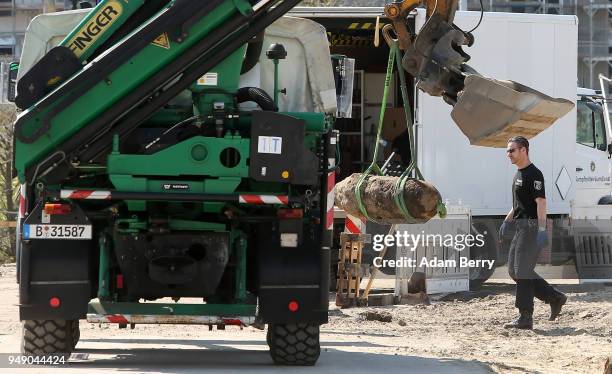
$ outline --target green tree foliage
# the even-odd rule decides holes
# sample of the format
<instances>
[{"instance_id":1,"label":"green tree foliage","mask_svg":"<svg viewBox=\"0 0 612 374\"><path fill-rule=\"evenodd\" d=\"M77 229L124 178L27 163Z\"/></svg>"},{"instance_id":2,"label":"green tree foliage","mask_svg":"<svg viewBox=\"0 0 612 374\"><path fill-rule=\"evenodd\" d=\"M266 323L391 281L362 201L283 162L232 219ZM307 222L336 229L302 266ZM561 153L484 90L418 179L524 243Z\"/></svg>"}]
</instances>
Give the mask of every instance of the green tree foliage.
<instances>
[{"instance_id":1,"label":"green tree foliage","mask_svg":"<svg viewBox=\"0 0 612 374\"><path fill-rule=\"evenodd\" d=\"M13 124L15 120L16 112L16 107L12 104L0 104L0 223L0 258L0 263L4 262L15 255L15 228L4 227L8 222L15 221L17 217L16 212L18 208L17 198L18 192L16 181L12 179L12 164Z\"/></svg>"}]
</instances>

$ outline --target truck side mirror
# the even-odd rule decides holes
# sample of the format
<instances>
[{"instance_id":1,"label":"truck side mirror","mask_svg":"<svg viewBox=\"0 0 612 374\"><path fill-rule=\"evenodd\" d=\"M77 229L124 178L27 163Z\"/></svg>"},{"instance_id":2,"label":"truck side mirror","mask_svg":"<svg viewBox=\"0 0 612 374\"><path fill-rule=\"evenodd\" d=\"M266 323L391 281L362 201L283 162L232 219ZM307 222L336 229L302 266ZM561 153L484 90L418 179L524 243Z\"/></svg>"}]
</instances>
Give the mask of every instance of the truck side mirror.
<instances>
[{"instance_id":1,"label":"truck side mirror","mask_svg":"<svg viewBox=\"0 0 612 374\"><path fill-rule=\"evenodd\" d=\"M10 103L15 101L16 93L16 89L17 75L19 66L19 62L13 62L9 64L8 82L7 99Z\"/></svg>"},{"instance_id":2,"label":"truck side mirror","mask_svg":"<svg viewBox=\"0 0 612 374\"><path fill-rule=\"evenodd\" d=\"M607 145L608 157L608 159L612 158L612 143L611 143Z\"/></svg>"}]
</instances>

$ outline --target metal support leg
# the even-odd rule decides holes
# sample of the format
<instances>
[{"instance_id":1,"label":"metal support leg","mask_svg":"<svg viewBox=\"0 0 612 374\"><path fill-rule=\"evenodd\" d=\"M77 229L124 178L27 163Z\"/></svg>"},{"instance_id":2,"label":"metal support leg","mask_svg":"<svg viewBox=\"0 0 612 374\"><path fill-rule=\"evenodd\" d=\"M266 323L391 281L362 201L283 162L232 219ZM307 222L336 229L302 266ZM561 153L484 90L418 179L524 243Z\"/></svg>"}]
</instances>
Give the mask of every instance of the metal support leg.
<instances>
[{"instance_id":1,"label":"metal support leg","mask_svg":"<svg viewBox=\"0 0 612 374\"><path fill-rule=\"evenodd\" d=\"M102 300L108 299L110 295L109 288L109 250L106 236L102 236L99 241L100 255L99 273L99 277L98 298Z\"/></svg>"},{"instance_id":2,"label":"metal support leg","mask_svg":"<svg viewBox=\"0 0 612 374\"><path fill-rule=\"evenodd\" d=\"M279 94L279 62L278 58L273 60L274 66L274 101L277 106L279 105L279 100L278 102Z\"/></svg>"},{"instance_id":3,"label":"metal support leg","mask_svg":"<svg viewBox=\"0 0 612 374\"><path fill-rule=\"evenodd\" d=\"M246 299L246 253L247 241L243 233L239 233L236 238L234 242L234 248L236 259L236 290L235 297L237 302L244 302Z\"/></svg>"}]
</instances>

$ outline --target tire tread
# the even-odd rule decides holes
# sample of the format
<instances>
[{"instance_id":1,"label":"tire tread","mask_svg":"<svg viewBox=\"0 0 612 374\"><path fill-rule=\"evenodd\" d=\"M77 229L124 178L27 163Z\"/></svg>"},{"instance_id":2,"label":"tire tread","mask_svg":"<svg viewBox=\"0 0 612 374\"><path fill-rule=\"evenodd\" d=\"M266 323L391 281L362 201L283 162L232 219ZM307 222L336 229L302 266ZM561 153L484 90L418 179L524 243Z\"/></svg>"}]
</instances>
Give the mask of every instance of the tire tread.
<instances>
[{"instance_id":1,"label":"tire tread","mask_svg":"<svg viewBox=\"0 0 612 374\"><path fill-rule=\"evenodd\" d=\"M271 324L268 326L267 341L270 348L270 353L275 364L282 365L311 366L316 363L320 355L320 330L318 325L302 323L296 324Z\"/></svg>"},{"instance_id":2,"label":"tire tread","mask_svg":"<svg viewBox=\"0 0 612 374\"><path fill-rule=\"evenodd\" d=\"M61 353L67 354L71 353L78 338L78 321L66 320L24 320L23 324L21 352L27 355L39 355Z\"/></svg>"}]
</instances>

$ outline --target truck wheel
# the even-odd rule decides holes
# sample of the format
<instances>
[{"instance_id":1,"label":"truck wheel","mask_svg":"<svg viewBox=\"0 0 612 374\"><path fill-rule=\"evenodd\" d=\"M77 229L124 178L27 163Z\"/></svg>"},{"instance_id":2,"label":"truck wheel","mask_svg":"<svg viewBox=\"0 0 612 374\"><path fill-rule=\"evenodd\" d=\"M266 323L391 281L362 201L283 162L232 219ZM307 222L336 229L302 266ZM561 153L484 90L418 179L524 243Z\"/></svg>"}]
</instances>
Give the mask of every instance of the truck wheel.
<instances>
[{"instance_id":1,"label":"truck wheel","mask_svg":"<svg viewBox=\"0 0 612 374\"><path fill-rule=\"evenodd\" d=\"M320 353L320 345L319 336L320 334L319 325L302 323L296 324L270 324L268 327L268 342L271 356L275 364L284 365L290 365L311 366L315 364L319 357Z\"/></svg>"},{"instance_id":2,"label":"truck wheel","mask_svg":"<svg viewBox=\"0 0 612 374\"><path fill-rule=\"evenodd\" d=\"M494 224L491 222L480 222L474 222L473 225L475 233L484 235L484 243L483 247L473 246L470 249L470 260L495 260L497 263L497 231ZM489 279L494 272L495 266L490 270L486 267L477 267L469 269L469 286L470 290L475 290L481 287L484 282Z\"/></svg>"},{"instance_id":3,"label":"truck wheel","mask_svg":"<svg viewBox=\"0 0 612 374\"><path fill-rule=\"evenodd\" d=\"M271 350L272 345L272 341L271 334L272 328L271 326L273 325L268 325L268 328L266 334L266 340L267 344L270 348Z\"/></svg>"},{"instance_id":4,"label":"truck wheel","mask_svg":"<svg viewBox=\"0 0 612 374\"><path fill-rule=\"evenodd\" d=\"M19 284L20 280L20 273L21 253L21 247L20 238L17 238L15 251L16 267L16 283Z\"/></svg>"},{"instance_id":5,"label":"truck wheel","mask_svg":"<svg viewBox=\"0 0 612 374\"><path fill-rule=\"evenodd\" d=\"M76 342L74 338L74 321L70 320L25 320L23 324L22 342L21 351L24 354L35 355L54 354L59 353L68 354L72 352L73 346ZM78 320L77 323L77 332L78 330Z\"/></svg>"},{"instance_id":6,"label":"truck wheel","mask_svg":"<svg viewBox=\"0 0 612 374\"><path fill-rule=\"evenodd\" d=\"M79 320L73 320L71 324L72 328L72 349L74 350L80 338L80 333Z\"/></svg>"}]
</instances>

